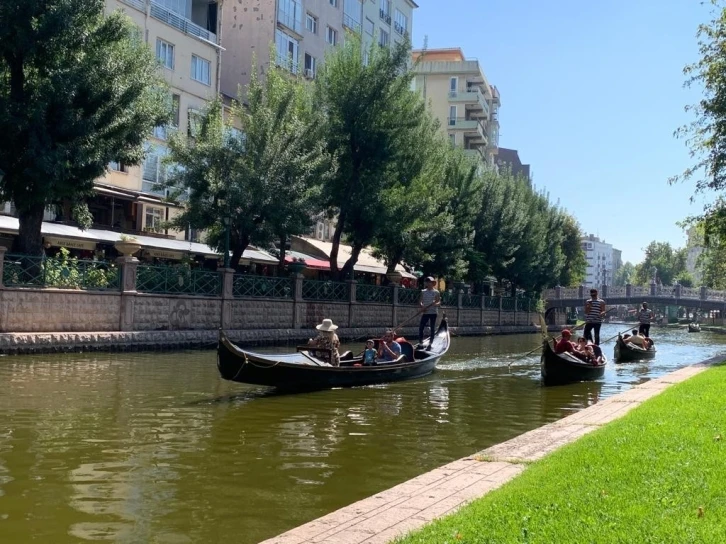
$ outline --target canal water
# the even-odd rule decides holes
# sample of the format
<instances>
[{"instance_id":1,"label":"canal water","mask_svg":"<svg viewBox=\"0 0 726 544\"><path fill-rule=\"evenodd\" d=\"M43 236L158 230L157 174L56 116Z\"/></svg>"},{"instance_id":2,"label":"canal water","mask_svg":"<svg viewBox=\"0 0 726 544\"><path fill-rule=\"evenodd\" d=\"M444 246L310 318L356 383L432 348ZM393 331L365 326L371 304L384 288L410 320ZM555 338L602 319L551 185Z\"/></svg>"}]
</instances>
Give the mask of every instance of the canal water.
<instances>
[{"instance_id":1,"label":"canal water","mask_svg":"<svg viewBox=\"0 0 726 544\"><path fill-rule=\"evenodd\" d=\"M449 352L434 375L414 381L379 386L280 396L266 389L224 382L217 375L214 352L45 355L0 358L0 540L2 544L36 542L60 544L90 541L173 544L215 542L256 543L429 470L558 419L651 378L726 351L726 336L712 333L689 334L684 330L652 329L660 350L655 361L615 366L611 361L603 381L545 388L539 381L539 355L520 356L540 343L537 335L454 338ZM603 340L617 333L624 325L606 325L602 332ZM611 357L613 342L604 347Z\"/></svg>"}]
</instances>

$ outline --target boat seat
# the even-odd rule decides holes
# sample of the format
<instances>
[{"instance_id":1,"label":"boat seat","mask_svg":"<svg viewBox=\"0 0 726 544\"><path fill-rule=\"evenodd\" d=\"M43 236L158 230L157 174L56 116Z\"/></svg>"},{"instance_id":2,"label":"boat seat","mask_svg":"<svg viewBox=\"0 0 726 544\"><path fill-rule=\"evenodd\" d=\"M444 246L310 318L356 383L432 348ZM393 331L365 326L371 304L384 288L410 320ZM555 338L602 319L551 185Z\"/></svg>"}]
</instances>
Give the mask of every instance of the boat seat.
<instances>
[{"instance_id":1,"label":"boat seat","mask_svg":"<svg viewBox=\"0 0 726 544\"><path fill-rule=\"evenodd\" d=\"M412 345L408 342L401 342L400 344L401 348L401 352L404 357L405 355L405 362L414 362L414 349Z\"/></svg>"},{"instance_id":2,"label":"boat seat","mask_svg":"<svg viewBox=\"0 0 726 544\"><path fill-rule=\"evenodd\" d=\"M348 350L340 355L340 360L341 362L345 361L349 361L355 358L352 351Z\"/></svg>"}]
</instances>

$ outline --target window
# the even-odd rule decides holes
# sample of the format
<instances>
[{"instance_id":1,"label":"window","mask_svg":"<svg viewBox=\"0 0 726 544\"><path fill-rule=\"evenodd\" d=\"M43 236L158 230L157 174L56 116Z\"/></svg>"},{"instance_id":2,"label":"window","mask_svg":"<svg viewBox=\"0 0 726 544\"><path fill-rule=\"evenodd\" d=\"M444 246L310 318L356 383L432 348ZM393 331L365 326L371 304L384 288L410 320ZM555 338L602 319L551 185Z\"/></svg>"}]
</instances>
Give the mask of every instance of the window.
<instances>
[{"instance_id":1,"label":"window","mask_svg":"<svg viewBox=\"0 0 726 544\"><path fill-rule=\"evenodd\" d=\"M174 69L174 45L167 42L158 38L157 37L156 48L156 54L157 58L161 63L165 67L169 69Z\"/></svg>"},{"instance_id":2,"label":"window","mask_svg":"<svg viewBox=\"0 0 726 544\"><path fill-rule=\"evenodd\" d=\"M337 31L331 27L327 26L326 29L326 42L332 45L337 45Z\"/></svg>"},{"instance_id":3,"label":"window","mask_svg":"<svg viewBox=\"0 0 726 544\"><path fill-rule=\"evenodd\" d=\"M407 16L397 9L395 11L394 25L394 29L398 34L403 35L407 33L408 21Z\"/></svg>"},{"instance_id":4,"label":"window","mask_svg":"<svg viewBox=\"0 0 726 544\"><path fill-rule=\"evenodd\" d=\"M306 16L306 29L313 34L318 34L318 19L312 15L308 14Z\"/></svg>"},{"instance_id":5,"label":"window","mask_svg":"<svg viewBox=\"0 0 726 544\"><path fill-rule=\"evenodd\" d=\"M298 71L299 47L299 41L277 29L276 34L277 64L281 67L287 69L296 74Z\"/></svg>"},{"instance_id":6,"label":"window","mask_svg":"<svg viewBox=\"0 0 726 544\"><path fill-rule=\"evenodd\" d=\"M389 41L390 41L388 32L382 29L380 29L379 40L379 45L382 47L386 47L389 45Z\"/></svg>"},{"instance_id":7,"label":"window","mask_svg":"<svg viewBox=\"0 0 726 544\"><path fill-rule=\"evenodd\" d=\"M145 225L144 230L154 232L160 232L162 230L162 224L165 219L165 208L145 205Z\"/></svg>"},{"instance_id":8,"label":"window","mask_svg":"<svg viewBox=\"0 0 726 544\"><path fill-rule=\"evenodd\" d=\"M165 196L165 191L164 184L167 178L167 166L162 162L167 152L166 148L159 146L149 145L147 148L142 169L142 191L145 192Z\"/></svg>"},{"instance_id":9,"label":"window","mask_svg":"<svg viewBox=\"0 0 726 544\"><path fill-rule=\"evenodd\" d=\"M297 33L301 33L302 29L302 6L299 0L279 0L278 5L278 21Z\"/></svg>"},{"instance_id":10,"label":"window","mask_svg":"<svg viewBox=\"0 0 726 544\"><path fill-rule=\"evenodd\" d=\"M191 78L206 85L211 85L211 69L210 71L211 62L192 54L191 67Z\"/></svg>"},{"instance_id":11,"label":"window","mask_svg":"<svg viewBox=\"0 0 726 544\"><path fill-rule=\"evenodd\" d=\"M344 9L343 22L345 26L356 32L361 32L361 5L360 0L344 0Z\"/></svg>"},{"instance_id":12,"label":"window","mask_svg":"<svg viewBox=\"0 0 726 544\"><path fill-rule=\"evenodd\" d=\"M304 57L304 73L305 77L311 78L311 79L315 77L316 73L316 64L317 66L316 58L311 56L310 54L306 53Z\"/></svg>"},{"instance_id":13,"label":"window","mask_svg":"<svg viewBox=\"0 0 726 544\"><path fill-rule=\"evenodd\" d=\"M384 20L386 23L390 24L391 20L390 11L390 4L389 0L379 0L379 5L380 7L379 12L380 18Z\"/></svg>"},{"instance_id":14,"label":"window","mask_svg":"<svg viewBox=\"0 0 726 544\"><path fill-rule=\"evenodd\" d=\"M173 127L178 128L180 120L180 95L176 94L171 94L172 119L171 123Z\"/></svg>"},{"instance_id":15,"label":"window","mask_svg":"<svg viewBox=\"0 0 726 544\"><path fill-rule=\"evenodd\" d=\"M338 6L338 0L329 0L330 5L337 8Z\"/></svg>"},{"instance_id":16,"label":"window","mask_svg":"<svg viewBox=\"0 0 726 544\"><path fill-rule=\"evenodd\" d=\"M364 25L365 32L371 36L373 36L375 31L375 25L373 21L366 17Z\"/></svg>"},{"instance_id":17,"label":"window","mask_svg":"<svg viewBox=\"0 0 726 544\"><path fill-rule=\"evenodd\" d=\"M128 167L122 162L112 161L111 163L110 161L108 168L112 171L124 173L128 173Z\"/></svg>"},{"instance_id":18,"label":"window","mask_svg":"<svg viewBox=\"0 0 726 544\"><path fill-rule=\"evenodd\" d=\"M189 137L194 138L198 136L202 126L202 113L198 110L191 108L188 111L188 124L187 133Z\"/></svg>"},{"instance_id":19,"label":"window","mask_svg":"<svg viewBox=\"0 0 726 544\"><path fill-rule=\"evenodd\" d=\"M456 125L457 113L457 106L450 106L449 113L449 126L454 126Z\"/></svg>"},{"instance_id":20,"label":"window","mask_svg":"<svg viewBox=\"0 0 726 544\"><path fill-rule=\"evenodd\" d=\"M456 77L451 77L450 80L450 94L456 95L455 94L457 93L458 85L458 78Z\"/></svg>"},{"instance_id":21,"label":"window","mask_svg":"<svg viewBox=\"0 0 726 544\"><path fill-rule=\"evenodd\" d=\"M455 133L450 133L449 136L450 144L453 146L457 145L456 144L456 137Z\"/></svg>"}]
</instances>

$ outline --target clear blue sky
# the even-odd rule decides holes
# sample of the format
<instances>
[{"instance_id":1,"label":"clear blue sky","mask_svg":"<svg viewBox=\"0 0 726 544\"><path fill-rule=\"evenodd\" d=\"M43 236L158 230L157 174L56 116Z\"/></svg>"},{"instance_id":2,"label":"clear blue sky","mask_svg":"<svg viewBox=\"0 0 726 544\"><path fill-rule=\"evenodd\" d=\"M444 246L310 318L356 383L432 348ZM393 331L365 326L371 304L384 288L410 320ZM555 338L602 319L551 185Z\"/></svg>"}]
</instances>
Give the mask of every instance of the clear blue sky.
<instances>
[{"instance_id":1,"label":"clear blue sky","mask_svg":"<svg viewBox=\"0 0 726 544\"><path fill-rule=\"evenodd\" d=\"M667 179L691 165L684 142L673 137L674 130L691 119L683 107L698 100L699 91L683 89L683 66L698 59L697 26L710 19L709 7L692 0L416 0L420 7L414 13L413 47L421 48L427 35L429 48L461 47L468 58L478 58L489 81L501 90L500 146L518 149L523 162L531 164L535 186L548 190L551 198L576 216L585 232L597 234L623 252L623 261L641 262L645 246L652 240L667 241L678 248L685 245L685 233L674 224L703 207L689 204L693 185L668 186Z\"/></svg>"}]
</instances>

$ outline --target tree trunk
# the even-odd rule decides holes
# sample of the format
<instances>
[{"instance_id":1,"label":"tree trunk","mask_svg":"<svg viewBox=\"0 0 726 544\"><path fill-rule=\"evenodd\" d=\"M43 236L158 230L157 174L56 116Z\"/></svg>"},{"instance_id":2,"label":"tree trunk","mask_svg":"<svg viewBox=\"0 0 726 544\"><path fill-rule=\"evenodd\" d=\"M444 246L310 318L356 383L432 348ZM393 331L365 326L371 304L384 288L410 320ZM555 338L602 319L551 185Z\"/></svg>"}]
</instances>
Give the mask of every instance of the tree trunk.
<instances>
[{"instance_id":1,"label":"tree trunk","mask_svg":"<svg viewBox=\"0 0 726 544\"><path fill-rule=\"evenodd\" d=\"M233 247L232 254L230 262L230 267L236 270L237 266L239 265L239 261L243 254L245 250L249 245L250 239L248 235L241 235Z\"/></svg>"},{"instance_id":2,"label":"tree trunk","mask_svg":"<svg viewBox=\"0 0 726 544\"><path fill-rule=\"evenodd\" d=\"M43 204L35 204L31 208L18 211L19 223L19 232L14 244L13 250L17 253L34 256L42 256L44 253L43 249L41 229L45 207Z\"/></svg>"},{"instance_id":3,"label":"tree trunk","mask_svg":"<svg viewBox=\"0 0 726 544\"><path fill-rule=\"evenodd\" d=\"M338 268L338 261L337 261L339 250L340 241L344 225L347 218L347 214L342 208L339 214L334 233L329 261L330 265L331 279L334 281L340 281L342 275Z\"/></svg>"},{"instance_id":4,"label":"tree trunk","mask_svg":"<svg viewBox=\"0 0 726 544\"><path fill-rule=\"evenodd\" d=\"M394 253L393 257L389 259L386 274L392 273L396 271L396 266L400 263L402 256L402 250L398 250Z\"/></svg>"},{"instance_id":5,"label":"tree trunk","mask_svg":"<svg viewBox=\"0 0 726 544\"><path fill-rule=\"evenodd\" d=\"M336 281L354 278L354 266L357 262L359 256L362 249L362 246L357 243L354 243L351 252L351 256L345 264L343 268L340 272L340 279Z\"/></svg>"},{"instance_id":6,"label":"tree trunk","mask_svg":"<svg viewBox=\"0 0 726 544\"><path fill-rule=\"evenodd\" d=\"M280 236L279 260L278 265L280 271L282 271L285 266L286 248L287 235L283 233Z\"/></svg>"}]
</instances>

